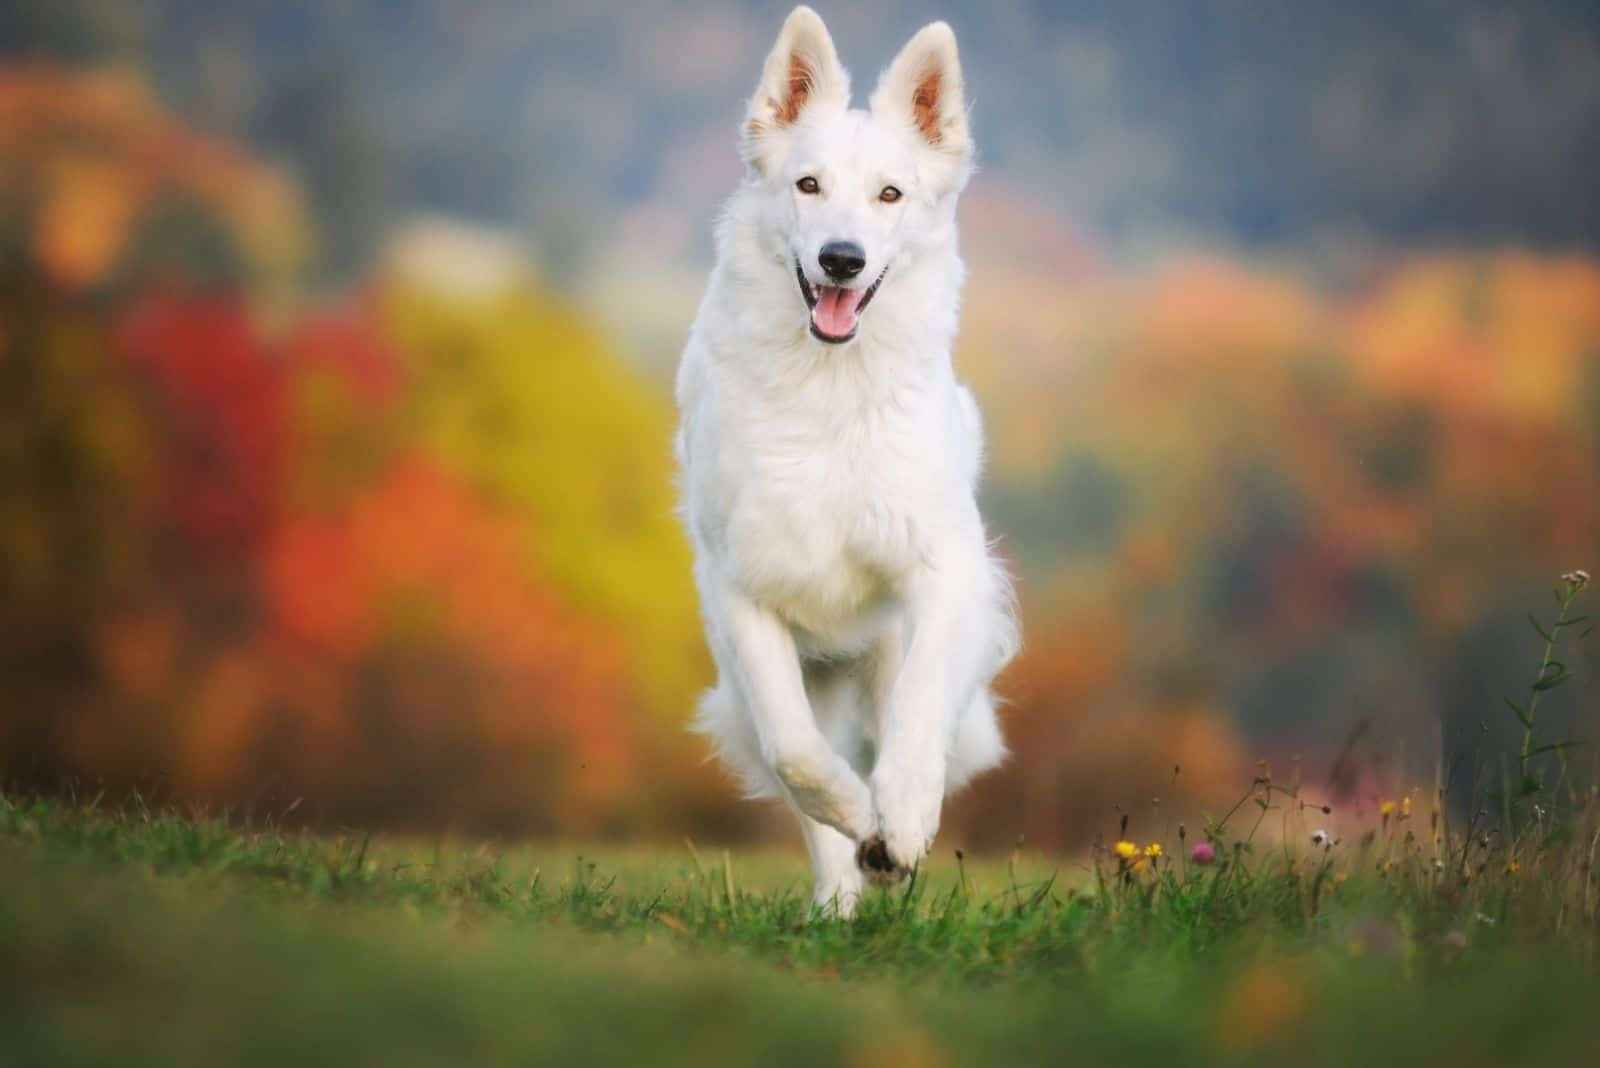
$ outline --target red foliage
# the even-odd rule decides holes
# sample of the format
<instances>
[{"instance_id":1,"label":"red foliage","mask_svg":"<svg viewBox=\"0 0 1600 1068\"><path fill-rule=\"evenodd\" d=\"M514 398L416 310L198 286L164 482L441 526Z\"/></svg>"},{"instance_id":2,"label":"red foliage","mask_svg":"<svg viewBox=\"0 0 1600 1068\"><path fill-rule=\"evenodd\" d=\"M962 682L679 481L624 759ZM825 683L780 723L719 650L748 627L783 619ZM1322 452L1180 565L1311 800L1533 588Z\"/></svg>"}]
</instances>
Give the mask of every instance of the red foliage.
<instances>
[{"instance_id":1,"label":"red foliage","mask_svg":"<svg viewBox=\"0 0 1600 1068\"><path fill-rule=\"evenodd\" d=\"M204 552L238 557L261 545L273 520L284 455L284 387L282 370L264 349L239 300L224 297L160 294L144 298L123 324L120 352L150 385L156 425L161 436L162 508L183 546Z\"/></svg>"},{"instance_id":2,"label":"red foliage","mask_svg":"<svg viewBox=\"0 0 1600 1068\"><path fill-rule=\"evenodd\" d=\"M282 347L284 365L291 377L321 372L332 374L347 384L365 408L382 409L398 397L406 381L400 363L374 329L368 307L349 307L323 313L298 326L285 341Z\"/></svg>"},{"instance_id":3,"label":"red foliage","mask_svg":"<svg viewBox=\"0 0 1600 1068\"><path fill-rule=\"evenodd\" d=\"M131 729L164 755L168 783L219 801L252 797L269 781L319 799L323 811L366 819L450 819L506 827L594 828L628 808L630 771L641 741L629 724L634 696L618 640L608 629L576 612L528 561L529 533L427 457L394 444L385 425L409 384L361 307L314 316L270 346L236 298L165 293L142 298L123 321L114 347L135 383L153 441L155 516L166 567L153 569L145 597L120 606L93 630L107 691L96 704L118 716L77 715L64 729L63 741L81 769L116 779ZM298 492L309 478L320 492Z\"/></svg>"},{"instance_id":4,"label":"red foliage","mask_svg":"<svg viewBox=\"0 0 1600 1068\"><path fill-rule=\"evenodd\" d=\"M379 482L334 515L295 515L285 522L263 555L262 586L268 624L276 638L317 656L367 666L385 662L397 648L415 662L421 649L457 649L477 664L478 700L461 695L459 707L443 710L501 756L533 768L561 755L563 790L549 803L584 803L606 809L626 781L634 743L626 726L627 699L616 641L598 627L577 617L548 588L523 574L520 530L483 507L468 491L424 458L410 455L393 466ZM433 730L428 723L412 723L414 729Z\"/></svg>"}]
</instances>

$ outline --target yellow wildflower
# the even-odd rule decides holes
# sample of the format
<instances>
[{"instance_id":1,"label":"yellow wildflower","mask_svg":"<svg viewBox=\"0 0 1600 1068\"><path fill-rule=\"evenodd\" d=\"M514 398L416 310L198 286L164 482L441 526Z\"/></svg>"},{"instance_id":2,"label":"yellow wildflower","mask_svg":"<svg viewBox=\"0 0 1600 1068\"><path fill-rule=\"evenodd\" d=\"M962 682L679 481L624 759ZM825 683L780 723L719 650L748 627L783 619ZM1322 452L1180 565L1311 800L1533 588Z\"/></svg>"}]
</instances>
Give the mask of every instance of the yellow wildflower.
<instances>
[{"instance_id":1,"label":"yellow wildflower","mask_svg":"<svg viewBox=\"0 0 1600 1068\"><path fill-rule=\"evenodd\" d=\"M1394 800L1384 800L1380 806L1380 815L1386 818L1393 814L1396 806Z\"/></svg>"},{"instance_id":2,"label":"yellow wildflower","mask_svg":"<svg viewBox=\"0 0 1600 1068\"><path fill-rule=\"evenodd\" d=\"M1401 813L1402 817L1409 817L1411 813L1412 801L1409 795L1402 799L1401 804Z\"/></svg>"},{"instance_id":3,"label":"yellow wildflower","mask_svg":"<svg viewBox=\"0 0 1600 1068\"><path fill-rule=\"evenodd\" d=\"M1516 875L1520 869L1519 863L1515 860L1511 860L1506 867L1507 874Z\"/></svg>"},{"instance_id":4,"label":"yellow wildflower","mask_svg":"<svg viewBox=\"0 0 1600 1068\"><path fill-rule=\"evenodd\" d=\"M1163 856L1162 846L1158 843L1151 843L1144 849L1144 856L1154 859Z\"/></svg>"},{"instance_id":5,"label":"yellow wildflower","mask_svg":"<svg viewBox=\"0 0 1600 1068\"><path fill-rule=\"evenodd\" d=\"M1137 846L1132 841L1122 840L1116 843L1114 847L1114 851L1117 856L1125 860L1129 860L1137 856L1139 851Z\"/></svg>"}]
</instances>

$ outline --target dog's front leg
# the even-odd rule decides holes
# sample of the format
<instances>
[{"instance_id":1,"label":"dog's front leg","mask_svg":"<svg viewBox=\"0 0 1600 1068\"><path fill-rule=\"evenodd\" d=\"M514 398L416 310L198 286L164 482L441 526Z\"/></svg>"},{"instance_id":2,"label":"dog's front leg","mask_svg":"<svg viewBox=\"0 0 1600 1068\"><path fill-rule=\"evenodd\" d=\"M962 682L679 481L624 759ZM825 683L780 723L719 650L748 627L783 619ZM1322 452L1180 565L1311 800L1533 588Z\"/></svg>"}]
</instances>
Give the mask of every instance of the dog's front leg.
<instances>
[{"instance_id":1,"label":"dog's front leg","mask_svg":"<svg viewBox=\"0 0 1600 1068\"><path fill-rule=\"evenodd\" d=\"M763 758L787 789L799 811L859 842L873 830L871 795L865 783L845 759L832 748L820 730L805 691L798 653L790 629L777 617L734 589L724 588L716 592L721 618L725 666L731 669L753 721Z\"/></svg>"},{"instance_id":2,"label":"dog's front leg","mask_svg":"<svg viewBox=\"0 0 1600 1068\"><path fill-rule=\"evenodd\" d=\"M982 569L947 561L926 570L908 600L907 641L902 657L879 657L879 671L893 671L892 680L878 689L888 695L879 704L879 754L871 776L871 789L884 851L870 843L861 851L861 866L881 870L886 859L898 873L914 867L927 852L938 830L945 789L948 752L960 704L971 696L977 655L985 636L971 632L982 615L972 610L979 602L973 582Z\"/></svg>"}]
</instances>

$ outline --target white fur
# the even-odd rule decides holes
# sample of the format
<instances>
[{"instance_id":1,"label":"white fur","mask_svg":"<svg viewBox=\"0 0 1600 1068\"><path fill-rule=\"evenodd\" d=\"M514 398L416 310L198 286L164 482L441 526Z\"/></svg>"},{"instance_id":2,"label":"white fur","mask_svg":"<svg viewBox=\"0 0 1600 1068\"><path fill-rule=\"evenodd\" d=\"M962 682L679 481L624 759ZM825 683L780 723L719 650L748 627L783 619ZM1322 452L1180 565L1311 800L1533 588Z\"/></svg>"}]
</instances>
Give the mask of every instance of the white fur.
<instances>
[{"instance_id":1,"label":"white fur","mask_svg":"<svg viewBox=\"0 0 1600 1068\"><path fill-rule=\"evenodd\" d=\"M820 18L803 6L789 15L749 106L743 144L748 173L719 220L716 263L683 356L676 387L681 416L677 448L699 595L720 681L704 699L697 724L754 796L783 797L798 814L813 863L817 905L850 913L863 887L856 846L878 835L902 873L924 857L938 828L943 797L1005 756L988 687L1017 645L1009 580L990 550L974 496L983 456L977 405L953 375L950 354L964 269L957 253L955 207L972 165L954 35L943 22L915 35L881 79L868 111L848 109L848 81ZM794 267L799 264L813 285L825 281L816 254L826 240L860 243L868 259L859 284L883 277L852 341L833 345L814 338ZM934 121L918 125L911 99L933 73L941 93ZM796 57L809 75L805 107L783 122ZM807 196L795 186L804 175L818 178L821 192ZM894 204L878 199L887 184L905 194Z\"/></svg>"}]
</instances>

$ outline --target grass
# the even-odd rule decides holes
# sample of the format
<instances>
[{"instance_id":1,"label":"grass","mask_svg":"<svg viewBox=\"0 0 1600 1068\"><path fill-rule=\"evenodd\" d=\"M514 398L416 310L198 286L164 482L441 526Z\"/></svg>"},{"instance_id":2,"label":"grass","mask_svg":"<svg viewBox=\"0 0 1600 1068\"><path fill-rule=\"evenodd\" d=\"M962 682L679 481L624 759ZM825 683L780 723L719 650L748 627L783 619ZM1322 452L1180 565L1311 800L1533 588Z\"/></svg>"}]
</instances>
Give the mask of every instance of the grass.
<instances>
[{"instance_id":1,"label":"grass","mask_svg":"<svg viewBox=\"0 0 1600 1068\"><path fill-rule=\"evenodd\" d=\"M939 852L903 888L871 894L853 921L811 916L800 856L668 848L499 847L240 827L221 819L0 793L0 1065L637 1063L685 1064L1282 1064L1595 1064L1600 1055L1594 1007L1600 1000L1600 795L1572 778L1567 743L1547 744L1536 734L1538 697L1566 677L1554 651L1588 575L1570 579L1529 699L1511 706L1524 729L1516 784L1475 790L1467 818L1451 821L1446 782L1390 800L1346 841L1320 835L1321 801L1262 769L1232 809L1156 844L1120 838L1072 864L1019 856L978 862Z\"/></svg>"},{"instance_id":2,"label":"grass","mask_svg":"<svg viewBox=\"0 0 1600 1068\"><path fill-rule=\"evenodd\" d=\"M582 860L527 847L507 851L237 828L220 821L0 794L0 1032L14 1064L494 1063L499 1061L814 1064L821 1060L920 1065L986 1062L1264 1063L1288 1056L1307 1063L1348 1064L1360 1056L1428 1063L1592 1063L1600 927L1559 891L1555 850L1531 857L1519 871L1440 877L1394 825L1365 845L1303 851L1239 840L1215 864L1127 863L1108 850L1092 868L1050 878L1044 867L935 859L913 886L872 896L853 923L807 916L802 859L779 854L696 856L688 850L626 850ZM1367 873L1317 875L1348 864Z\"/></svg>"}]
</instances>

